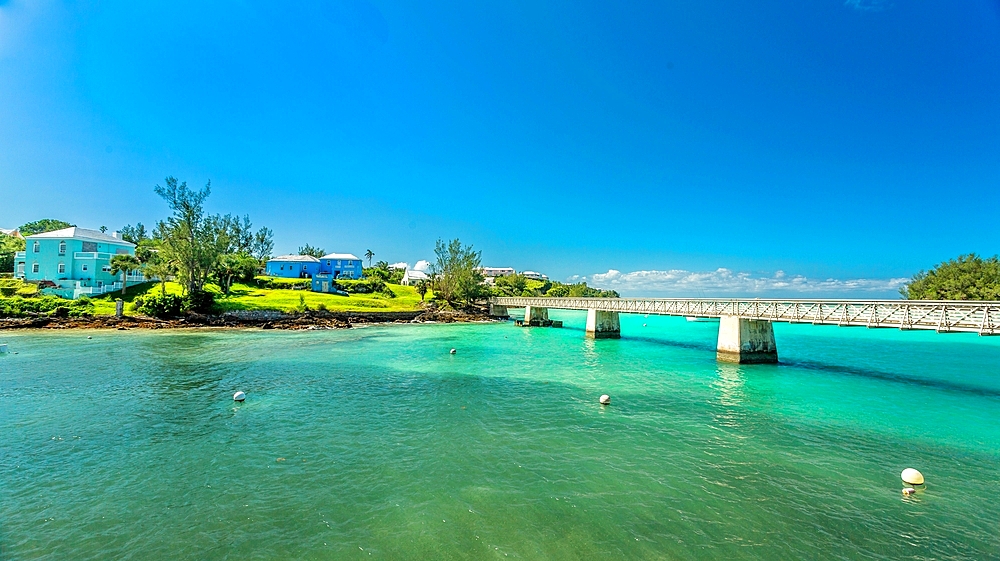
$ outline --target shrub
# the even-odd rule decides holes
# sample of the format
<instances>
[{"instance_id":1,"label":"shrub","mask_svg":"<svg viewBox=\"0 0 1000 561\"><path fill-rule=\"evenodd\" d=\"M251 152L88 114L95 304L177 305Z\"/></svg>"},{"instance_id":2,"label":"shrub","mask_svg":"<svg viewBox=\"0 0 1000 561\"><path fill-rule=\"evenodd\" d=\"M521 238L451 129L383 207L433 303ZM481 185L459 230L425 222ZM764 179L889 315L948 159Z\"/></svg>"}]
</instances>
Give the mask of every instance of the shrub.
<instances>
[{"instance_id":1,"label":"shrub","mask_svg":"<svg viewBox=\"0 0 1000 561\"><path fill-rule=\"evenodd\" d=\"M380 293L389 290L384 280L376 277L357 280L350 280L338 279L335 283L337 287L345 292L353 294L365 294Z\"/></svg>"},{"instance_id":2,"label":"shrub","mask_svg":"<svg viewBox=\"0 0 1000 561\"><path fill-rule=\"evenodd\" d=\"M184 299L179 296L174 294L160 295L152 293L135 298L133 305L136 311L141 314L160 318L167 318L180 316Z\"/></svg>"},{"instance_id":3,"label":"shrub","mask_svg":"<svg viewBox=\"0 0 1000 561\"><path fill-rule=\"evenodd\" d=\"M184 297L181 309L186 313L190 313L209 314L215 312L215 305L214 294L210 292L197 290L198 291L191 291Z\"/></svg>"},{"instance_id":4,"label":"shrub","mask_svg":"<svg viewBox=\"0 0 1000 561\"><path fill-rule=\"evenodd\" d=\"M311 279L292 279L277 277L258 276L255 279L257 286L263 289L311 289Z\"/></svg>"},{"instance_id":5,"label":"shrub","mask_svg":"<svg viewBox=\"0 0 1000 561\"><path fill-rule=\"evenodd\" d=\"M0 297L0 317L24 317L29 315L50 314L56 317L77 317L91 315L94 310L93 302L86 298L75 300L67 300L54 296L48 296L29 298L15 296L13 297Z\"/></svg>"}]
</instances>

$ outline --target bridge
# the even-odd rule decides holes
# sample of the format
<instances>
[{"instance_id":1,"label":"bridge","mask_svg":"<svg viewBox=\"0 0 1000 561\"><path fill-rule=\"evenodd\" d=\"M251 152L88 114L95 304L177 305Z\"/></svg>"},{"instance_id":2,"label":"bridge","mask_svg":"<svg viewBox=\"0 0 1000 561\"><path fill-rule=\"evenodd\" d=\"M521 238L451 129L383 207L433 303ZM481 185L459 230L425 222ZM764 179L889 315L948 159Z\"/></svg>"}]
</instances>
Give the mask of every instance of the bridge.
<instances>
[{"instance_id":1,"label":"bridge","mask_svg":"<svg viewBox=\"0 0 1000 561\"><path fill-rule=\"evenodd\" d=\"M596 338L620 338L619 313L664 315L694 318L720 318L717 358L722 361L744 363L777 363L777 348L773 332L773 322L806 323L817 325L860 326L872 328L895 328L903 330L932 330L940 333L967 332L989 335L1000 335L1000 301L844 300L748 299L691 299L502 297L490 298L490 314L496 317L508 317L507 308L525 307L524 326L539 326L548 324L548 309L587 310L586 336Z\"/></svg>"}]
</instances>

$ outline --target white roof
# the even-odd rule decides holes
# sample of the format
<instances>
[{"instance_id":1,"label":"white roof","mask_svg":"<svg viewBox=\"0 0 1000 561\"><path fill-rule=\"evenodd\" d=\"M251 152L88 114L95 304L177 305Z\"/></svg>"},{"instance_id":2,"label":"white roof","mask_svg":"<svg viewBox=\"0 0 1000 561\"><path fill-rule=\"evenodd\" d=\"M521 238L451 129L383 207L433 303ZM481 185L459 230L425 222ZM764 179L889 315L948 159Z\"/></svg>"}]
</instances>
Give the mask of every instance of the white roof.
<instances>
[{"instance_id":1,"label":"white roof","mask_svg":"<svg viewBox=\"0 0 1000 561\"><path fill-rule=\"evenodd\" d=\"M324 255L321 259L327 259L350 260L360 260L357 256L347 253L329 253L331 254Z\"/></svg>"},{"instance_id":2,"label":"white roof","mask_svg":"<svg viewBox=\"0 0 1000 561\"><path fill-rule=\"evenodd\" d=\"M80 239L105 243L113 243L133 247L136 245L122 239L104 233L98 230L84 229L75 226L58 230L27 236L27 239L49 239L53 238L68 239Z\"/></svg>"},{"instance_id":3,"label":"white roof","mask_svg":"<svg viewBox=\"0 0 1000 561\"><path fill-rule=\"evenodd\" d=\"M407 270L405 273L408 279L424 280L429 279L428 275L425 272L416 270Z\"/></svg>"},{"instance_id":4,"label":"white roof","mask_svg":"<svg viewBox=\"0 0 1000 561\"><path fill-rule=\"evenodd\" d=\"M269 261L279 261L302 262L313 262L318 263L320 260L315 257L307 255L284 255L271 258Z\"/></svg>"}]
</instances>

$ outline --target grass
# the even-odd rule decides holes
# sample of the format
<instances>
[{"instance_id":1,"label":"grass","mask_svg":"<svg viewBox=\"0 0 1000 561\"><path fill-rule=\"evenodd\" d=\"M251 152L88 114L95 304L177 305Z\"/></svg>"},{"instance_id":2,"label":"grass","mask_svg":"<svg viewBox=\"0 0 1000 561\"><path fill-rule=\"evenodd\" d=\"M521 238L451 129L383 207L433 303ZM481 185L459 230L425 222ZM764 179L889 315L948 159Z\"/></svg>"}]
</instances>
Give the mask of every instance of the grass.
<instances>
[{"instance_id":1,"label":"grass","mask_svg":"<svg viewBox=\"0 0 1000 561\"><path fill-rule=\"evenodd\" d=\"M421 309L421 299L415 288L401 285L388 285L397 298L389 298L376 294L353 294L348 297L314 292L308 290L264 289L240 283L232 285L229 296L223 296L216 285L207 285L206 289L215 293L217 304L222 311L261 310L298 311L301 298L309 309L318 310L322 304L330 312L396 311L415 311ZM160 286L158 282L130 286L123 298L120 291L93 298L96 315L113 315L115 311L115 299L121 298L127 303L133 302L136 297L148 293L159 294ZM169 294L182 294L181 285L168 281L166 288ZM126 306L126 310L131 310L131 306Z\"/></svg>"}]
</instances>

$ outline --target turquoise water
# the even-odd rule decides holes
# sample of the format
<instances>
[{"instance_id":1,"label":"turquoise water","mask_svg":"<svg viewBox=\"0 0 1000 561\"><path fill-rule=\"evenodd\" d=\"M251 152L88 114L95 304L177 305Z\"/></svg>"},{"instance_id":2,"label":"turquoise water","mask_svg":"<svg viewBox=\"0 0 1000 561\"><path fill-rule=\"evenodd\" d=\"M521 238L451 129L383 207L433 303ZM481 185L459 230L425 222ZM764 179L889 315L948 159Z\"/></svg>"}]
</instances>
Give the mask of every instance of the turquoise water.
<instances>
[{"instance_id":1,"label":"turquoise water","mask_svg":"<svg viewBox=\"0 0 1000 561\"><path fill-rule=\"evenodd\" d=\"M0 355L0 560L56 559L670 559L1000 559L1000 338L781 324L775 326L782 365L739 366L715 363L716 325L661 317L623 316L623 340L585 340L583 314L553 312L566 329L522 329L509 324L389 326L337 331L117 331L0 333L16 354ZM927 478L927 486L911 499L901 496L899 474L904 467L918 467ZM235 405L230 396L238 389L248 393L247 402ZM611 407L596 404L601 393L612 395Z\"/></svg>"}]
</instances>

